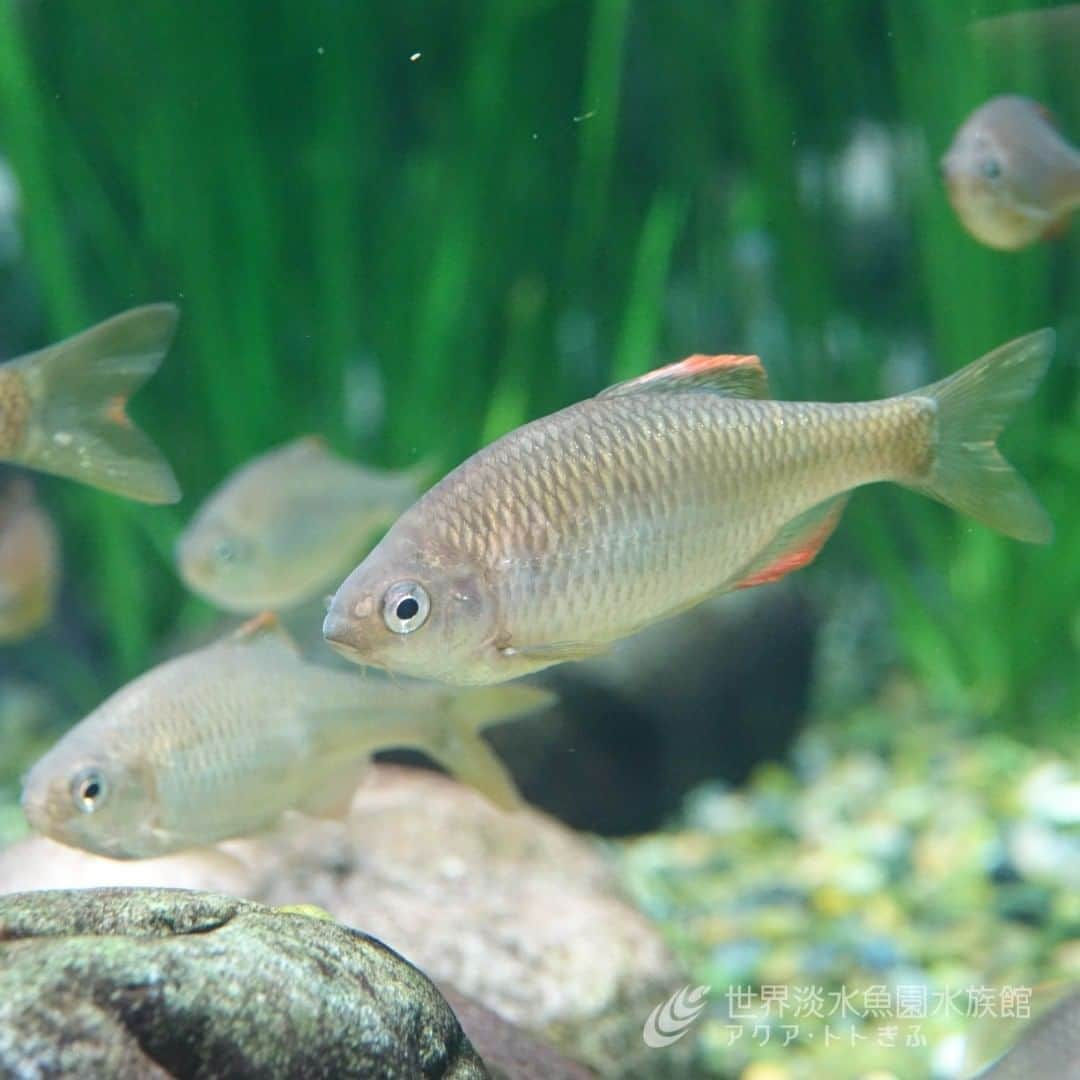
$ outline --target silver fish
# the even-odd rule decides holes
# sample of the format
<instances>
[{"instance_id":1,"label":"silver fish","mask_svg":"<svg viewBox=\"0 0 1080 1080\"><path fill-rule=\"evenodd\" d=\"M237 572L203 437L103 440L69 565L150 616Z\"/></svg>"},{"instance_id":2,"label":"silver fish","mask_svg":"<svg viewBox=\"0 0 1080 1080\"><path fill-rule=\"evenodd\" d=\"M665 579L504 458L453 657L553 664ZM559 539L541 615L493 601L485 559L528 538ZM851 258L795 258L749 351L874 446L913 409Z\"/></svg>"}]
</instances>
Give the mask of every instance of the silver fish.
<instances>
[{"instance_id":1,"label":"silver fish","mask_svg":"<svg viewBox=\"0 0 1080 1080\"><path fill-rule=\"evenodd\" d=\"M765 373L757 356L692 356L515 430L465 461L412 506L338 589L324 623L325 639L353 661L456 683L493 683L602 651L613 642L724 591L773 581L810 562L833 530L853 487L886 479L919 490L1017 539L1046 543L1053 531L1047 514L993 444L1015 406L1031 394L1049 363L1055 336L1047 329L1007 344L939 383L909 394L876 402L839 404L768 401Z\"/></svg>"},{"instance_id":2,"label":"silver fish","mask_svg":"<svg viewBox=\"0 0 1080 1080\"><path fill-rule=\"evenodd\" d=\"M402 747L421 749L504 808L519 804L513 780L478 733L485 726L549 705L551 694L526 685L461 693L433 686L397 686L305 663L272 616L262 616L228 638L158 666L118 691L63 737L31 770L24 780L22 807L31 827L64 844L118 859L145 858L210 844L269 828L289 809L331 817L344 812L374 751Z\"/></svg>"},{"instance_id":3,"label":"silver fish","mask_svg":"<svg viewBox=\"0 0 1080 1080\"><path fill-rule=\"evenodd\" d=\"M415 469L392 472L363 467L334 455L319 437L304 437L256 458L231 474L204 503L177 543L177 563L183 581L193 590L225 610L246 614L291 608L325 590L369 548L377 531L389 525L420 493L420 472Z\"/></svg>"},{"instance_id":4,"label":"silver fish","mask_svg":"<svg viewBox=\"0 0 1080 1080\"><path fill-rule=\"evenodd\" d=\"M1080 152L1060 135L1043 106L1022 96L1006 95L993 98L974 111L958 131L941 164L951 203L965 228L982 243L1001 250L1017 250L1042 239L1054 237L1066 229L1073 210L1080 205Z\"/></svg>"}]
</instances>

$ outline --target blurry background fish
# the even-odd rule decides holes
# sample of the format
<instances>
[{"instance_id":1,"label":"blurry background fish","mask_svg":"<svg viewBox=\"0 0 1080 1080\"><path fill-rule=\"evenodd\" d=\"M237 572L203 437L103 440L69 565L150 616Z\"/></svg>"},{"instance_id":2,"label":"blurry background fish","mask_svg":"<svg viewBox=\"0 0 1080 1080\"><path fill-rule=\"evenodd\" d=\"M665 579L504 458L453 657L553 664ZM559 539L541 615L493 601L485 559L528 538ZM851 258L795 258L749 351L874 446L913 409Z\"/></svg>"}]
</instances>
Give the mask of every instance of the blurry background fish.
<instances>
[{"instance_id":1,"label":"blurry background fish","mask_svg":"<svg viewBox=\"0 0 1080 1080\"><path fill-rule=\"evenodd\" d=\"M1005 250L1020 249L1040 239L1053 239L1066 231L1074 208L1080 205L1080 153L1057 130L1050 112L1036 102L1017 95L1001 95L979 107L962 125L942 161L944 179L951 201L961 221L972 235L989 246Z\"/></svg>"},{"instance_id":2,"label":"blurry background fish","mask_svg":"<svg viewBox=\"0 0 1080 1080\"><path fill-rule=\"evenodd\" d=\"M385 529L419 494L424 466L395 473L359 466L334 455L320 438L308 436L264 454L235 471L206 500L178 540L176 557L181 576L188 587L227 611L253 614L262 610L291 608L330 587L365 553L381 528Z\"/></svg>"},{"instance_id":3,"label":"blurry background fish","mask_svg":"<svg viewBox=\"0 0 1080 1080\"><path fill-rule=\"evenodd\" d=\"M55 527L47 513L36 503L30 482L21 477L0 474L0 644L18 640L33 634L51 619L60 571L60 546Z\"/></svg>"}]
</instances>

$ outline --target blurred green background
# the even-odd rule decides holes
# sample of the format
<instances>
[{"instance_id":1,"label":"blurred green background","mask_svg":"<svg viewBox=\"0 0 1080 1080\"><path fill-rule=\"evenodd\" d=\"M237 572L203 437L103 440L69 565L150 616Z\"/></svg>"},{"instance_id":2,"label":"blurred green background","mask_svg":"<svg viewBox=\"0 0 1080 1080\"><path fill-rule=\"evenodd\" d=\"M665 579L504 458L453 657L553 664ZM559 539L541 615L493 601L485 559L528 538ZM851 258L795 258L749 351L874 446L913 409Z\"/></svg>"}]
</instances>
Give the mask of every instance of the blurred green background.
<instances>
[{"instance_id":1,"label":"blurred green background","mask_svg":"<svg viewBox=\"0 0 1080 1080\"><path fill-rule=\"evenodd\" d=\"M182 592L171 565L172 541L204 495L236 464L293 436L321 430L339 451L397 467L434 455L447 468L502 431L632 374L696 351L760 352L779 396L832 400L883 395L929 382L1009 338L1048 323L1060 331L1052 376L1006 437L1006 449L1049 506L1059 534L1047 550L1018 545L900 489L862 492L808 581L827 608L851 579L879 584L893 657L940 703L1037 736L1075 720L1080 708L1080 536L1078 390L1080 230L1016 255L991 252L962 232L945 198L936 164L965 115L994 92L1025 92L1048 104L1075 139L1080 136L1080 96L1066 41L972 34L971 19L1009 11L1011 4L835 0L831 3L476 0L468 4L167 0L0 2L0 150L19 192L0 275L0 353L15 356L137 303L174 299L184 312L176 348L132 410L173 460L187 497L176 509L147 509L58 481L39 485L63 525L67 587L61 616L78 630L37 640L22 661L47 673L84 707L146 666L167 633L211 620L211 611Z\"/></svg>"}]
</instances>

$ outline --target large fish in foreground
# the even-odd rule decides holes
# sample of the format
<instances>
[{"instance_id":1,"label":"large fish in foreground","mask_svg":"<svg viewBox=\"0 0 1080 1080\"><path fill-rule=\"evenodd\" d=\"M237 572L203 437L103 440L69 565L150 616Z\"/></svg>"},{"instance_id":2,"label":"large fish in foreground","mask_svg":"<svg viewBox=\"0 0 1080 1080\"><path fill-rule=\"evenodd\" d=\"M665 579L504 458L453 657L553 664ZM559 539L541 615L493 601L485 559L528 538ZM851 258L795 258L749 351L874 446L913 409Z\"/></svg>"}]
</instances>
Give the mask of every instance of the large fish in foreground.
<instances>
[{"instance_id":1,"label":"large fish in foreground","mask_svg":"<svg viewBox=\"0 0 1080 1080\"><path fill-rule=\"evenodd\" d=\"M1018 250L1044 238L1052 238L1066 229L1073 210L1080 206L1080 152L1057 131L1046 109L1033 100L1017 95L1004 95L991 99L972 113L958 131L941 164L950 201L965 228L982 243L1001 250Z\"/></svg>"},{"instance_id":2,"label":"large fish in foreground","mask_svg":"<svg viewBox=\"0 0 1080 1080\"><path fill-rule=\"evenodd\" d=\"M158 368L174 337L178 314L173 304L156 304L129 310L62 342L0 365L0 459L69 478L100 489L148 503L173 503L181 496L171 468L151 441L129 419L125 410L128 399Z\"/></svg>"},{"instance_id":3,"label":"large fish in foreground","mask_svg":"<svg viewBox=\"0 0 1080 1080\"><path fill-rule=\"evenodd\" d=\"M247 614L290 608L327 589L369 548L378 530L386 528L421 492L419 471L388 472L360 466L334 455L320 438L308 436L263 454L238 469L207 499L181 537L176 550L179 571L186 585L223 609Z\"/></svg>"},{"instance_id":4,"label":"large fish in foreground","mask_svg":"<svg viewBox=\"0 0 1080 1080\"><path fill-rule=\"evenodd\" d=\"M723 591L771 582L810 562L835 528L851 489L870 482L892 480L931 496L1016 539L1047 543L1053 531L1046 512L993 444L1014 408L1030 395L1049 364L1055 335L1044 329L1003 346L941 382L903 396L855 405L768 401L766 376L757 356L695 356L606 390L598 396L526 425L479 451L426 493L396 524L339 588L323 625L326 640L356 662L455 683L493 683L599 652L611 643Z\"/></svg>"},{"instance_id":5,"label":"large fish in foreground","mask_svg":"<svg viewBox=\"0 0 1080 1080\"><path fill-rule=\"evenodd\" d=\"M290 809L328 817L343 814L373 752L391 748L419 748L506 809L518 805L514 782L478 732L483 728L551 704L551 693L527 686L458 691L429 686L400 686L306 663L271 616L254 619L233 636L163 664L121 689L68 733L33 768L24 780L22 806L31 827L57 841L113 858L146 858L242 836L271 827Z\"/></svg>"}]
</instances>

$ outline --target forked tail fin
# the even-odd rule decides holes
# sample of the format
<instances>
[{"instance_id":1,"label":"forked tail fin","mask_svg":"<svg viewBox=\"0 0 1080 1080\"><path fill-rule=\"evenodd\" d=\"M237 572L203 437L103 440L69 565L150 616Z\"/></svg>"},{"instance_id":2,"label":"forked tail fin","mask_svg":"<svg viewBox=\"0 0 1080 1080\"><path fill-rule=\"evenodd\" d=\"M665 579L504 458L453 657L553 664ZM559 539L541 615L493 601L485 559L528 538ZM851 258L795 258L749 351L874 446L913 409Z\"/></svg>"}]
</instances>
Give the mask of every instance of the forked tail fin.
<instances>
[{"instance_id":1,"label":"forked tail fin","mask_svg":"<svg viewBox=\"0 0 1080 1080\"><path fill-rule=\"evenodd\" d=\"M1015 539L1047 544L1054 534L1051 520L1033 492L997 449L995 441L1017 406L1030 397L1046 370L1055 347L1055 333L1045 328L1003 345L949 377L907 396L931 399L937 405L933 458L928 474L912 487Z\"/></svg>"},{"instance_id":2,"label":"forked tail fin","mask_svg":"<svg viewBox=\"0 0 1080 1080\"><path fill-rule=\"evenodd\" d=\"M133 309L52 346L13 361L10 366L22 374L31 403L30 421L16 459L31 468L71 478L112 493L149 503L171 503L180 499L180 491L170 466L150 439L128 419L125 408L130 397L158 368L174 337L179 312L172 304L156 304Z\"/></svg>"}]
</instances>

